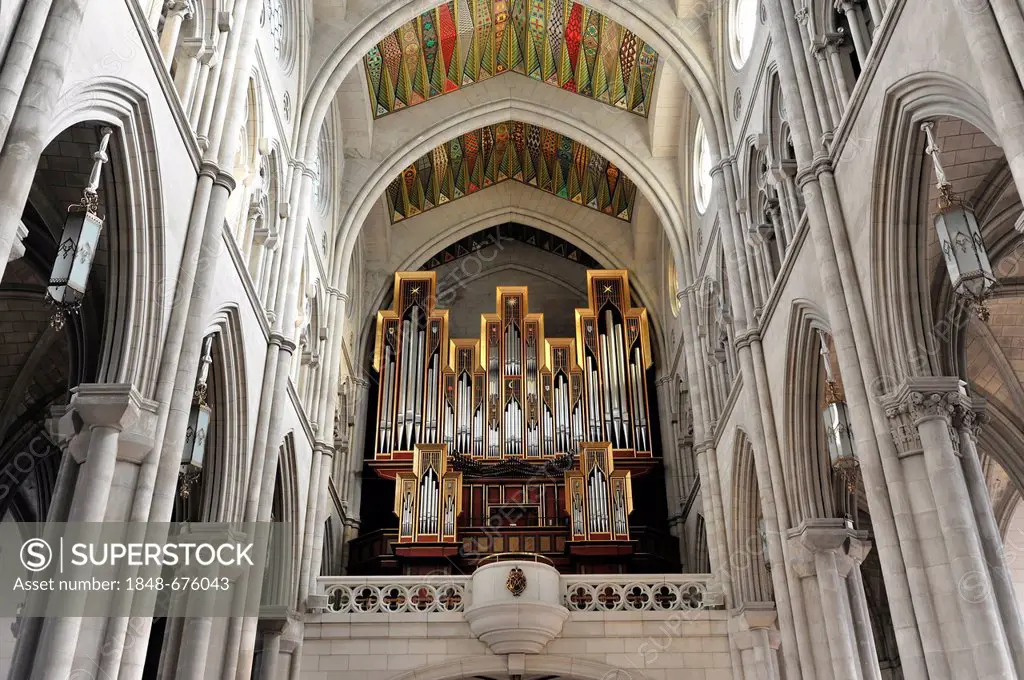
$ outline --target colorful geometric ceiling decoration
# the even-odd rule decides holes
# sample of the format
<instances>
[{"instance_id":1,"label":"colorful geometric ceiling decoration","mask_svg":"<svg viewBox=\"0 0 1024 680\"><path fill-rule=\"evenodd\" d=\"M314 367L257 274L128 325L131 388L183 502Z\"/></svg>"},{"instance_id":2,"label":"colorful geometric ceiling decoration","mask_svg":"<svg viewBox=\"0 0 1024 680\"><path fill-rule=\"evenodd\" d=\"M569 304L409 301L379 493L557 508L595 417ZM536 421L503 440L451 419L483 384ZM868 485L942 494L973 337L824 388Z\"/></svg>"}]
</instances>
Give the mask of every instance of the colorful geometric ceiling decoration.
<instances>
[{"instance_id":1,"label":"colorful geometric ceiling decoration","mask_svg":"<svg viewBox=\"0 0 1024 680\"><path fill-rule=\"evenodd\" d=\"M658 53L632 32L607 17L572 0L454 0L440 5L399 28L373 47L364 58L374 116L379 117L511 70L544 82L644 116L649 113Z\"/></svg>"},{"instance_id":2,"label":"colorful geometric ceiling decoration","mask_svg":"<svg viewBox=\"0 0 1024 680\"><path fill-rule=\"evenodd\" d=\"M528 123L507 121L469 132L445 143L418 159L391 182L385 193L391 220L394 223L507 180L514 180L626 221L631 221L636 195L636 186L619 168L588 147L563 135Z\"/></svg>"}]
</instances>

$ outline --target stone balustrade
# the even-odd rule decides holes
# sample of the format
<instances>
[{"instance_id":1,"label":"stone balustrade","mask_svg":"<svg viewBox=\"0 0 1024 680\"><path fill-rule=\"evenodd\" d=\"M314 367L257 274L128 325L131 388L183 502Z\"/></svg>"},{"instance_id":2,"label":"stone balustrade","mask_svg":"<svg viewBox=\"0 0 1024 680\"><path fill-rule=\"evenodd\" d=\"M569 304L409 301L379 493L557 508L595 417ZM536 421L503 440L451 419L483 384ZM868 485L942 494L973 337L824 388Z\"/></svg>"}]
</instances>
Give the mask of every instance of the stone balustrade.
<instances>
[{"instance_id":1,"label":"stone balustrade","mask_svg":"<svg viewBox=\"0 0 1024 680\"><path fill-rule=\"evenodd\" d=\"M717 608L721 606L721 598L709 590L710 576L701 574L657 575L565 575L561 577L564 606L571 611L687 611Z\"/></svg>"},{"instance_id":2,"label":"stone balustrade","mask_svg":"<svg viewBox=\"0 0 1024 680\"><path fill-rule=\"evenodd\" d=\"M434 576L349 577L321 577L319 581L321 590L326 597L326 611L336 613L377 613L386 614L409 613L458 612L465 611L470 577L441 575Z\"/></svg>"},{"instance_id":3,"label":"stone balustrade","mask_svg":"<svg viewBox=\"0 0 1024 680\"><path fill-rule=\"evenodd\" d=\"M561 575L560 580L561 603L571 612L646 611L691 611L721 608L721 597L711 586L711 576L706 574L631 575ZM414 613L464 612L471 603L471 576L435 575L434 576L324 577L319 578L320 592L326 597L326 611L333 613L385 614Z\"/></svg>"}]
</instances>

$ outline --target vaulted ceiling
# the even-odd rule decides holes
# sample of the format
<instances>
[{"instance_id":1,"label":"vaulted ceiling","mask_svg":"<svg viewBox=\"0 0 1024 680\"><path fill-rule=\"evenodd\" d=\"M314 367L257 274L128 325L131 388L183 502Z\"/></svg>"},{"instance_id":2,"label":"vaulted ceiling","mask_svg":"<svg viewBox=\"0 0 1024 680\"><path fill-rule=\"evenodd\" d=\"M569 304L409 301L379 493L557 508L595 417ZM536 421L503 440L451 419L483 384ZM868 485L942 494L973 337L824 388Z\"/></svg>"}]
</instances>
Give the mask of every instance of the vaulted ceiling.
<instances>
[{"instance_id":1,"label":"vaulted ceiling","mask_svg":"<svg viewBox=\"0 0 1024 680\"><path fill-rule=\"evenodd\" d=\"M514 180L626 221L631 221L636 197L636 185L612 163L588 147L563 135L531 124L514 121L484 127L459 136L439 146L418 159L390 183L385 193L390 220L394 223L507 180Z\"/></svg>"},{"instance_id":2,"label":"vaulted ceiling","mask_svg":"<svg viewBox=\"0 0 1024 680\"><path fill-rule=\"evenodd\" d=\"M364 58L373 116L380 117L510 71L645 116L649 113L658 53L639 37L607 17L572 0L451 0L425 13L383 38Z\"/></svg>"}]
</instances>

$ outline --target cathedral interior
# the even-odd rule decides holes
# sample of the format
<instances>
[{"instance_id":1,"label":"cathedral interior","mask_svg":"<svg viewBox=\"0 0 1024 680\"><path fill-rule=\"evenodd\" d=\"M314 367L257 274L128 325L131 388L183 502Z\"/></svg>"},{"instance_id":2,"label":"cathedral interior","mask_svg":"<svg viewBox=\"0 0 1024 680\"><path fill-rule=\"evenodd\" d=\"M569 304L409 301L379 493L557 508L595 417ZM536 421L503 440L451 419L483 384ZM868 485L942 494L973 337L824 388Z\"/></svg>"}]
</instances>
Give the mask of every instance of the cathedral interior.
<instances>
[{"instance_id":1,"label":"cathedral interior","mask_svg":"<svg viewBox=\"0 0 1024 680\"><path fill-rule=\"evenodd\" d=\"M1024 677L1024 10L1017 0L7 0L0 9L0 530L0 585L9 562L64 523L104 526L229 526L241 537L266 524L278 538L266 573L217 572L252 607L221 612L217 594L188 588L159 601L136 589L114 595L0 594L0 675L12 680L998 680ZM147 563L128 582L159 581Z\"/></svg>"}]
</instances>

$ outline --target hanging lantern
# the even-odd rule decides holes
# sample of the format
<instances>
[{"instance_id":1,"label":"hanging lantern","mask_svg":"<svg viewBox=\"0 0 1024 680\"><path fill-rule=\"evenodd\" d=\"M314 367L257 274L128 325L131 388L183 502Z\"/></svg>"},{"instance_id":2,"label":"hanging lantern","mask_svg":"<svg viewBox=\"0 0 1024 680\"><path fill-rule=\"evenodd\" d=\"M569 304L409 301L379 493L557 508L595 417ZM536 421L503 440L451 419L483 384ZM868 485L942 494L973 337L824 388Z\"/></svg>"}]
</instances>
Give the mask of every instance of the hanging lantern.
<instances>
[{"instance_id":1,"label":"hanging lantern","mask_svg":"<svg viewBox=\"0 0 1024 680\"><path fill-rule=\"evenodd\" d=\"M81 203L70 206L49 280L46 299L57 308L51 320L52 326L59 331L63 326L67 315L78 311L82 304L104 220L97 214L98 204L97 192L102 166L108 159L107 150L113 130L107 126L101 130L100 148L93 154L93 165L89 182L83 191Z\"/></svg>"},{"instance_id":2,"label":"hanging lantern","mask_svg":"<svg viewBox=\"0 0 1024 680\"><path fill-rule=\"evenodd\" d=\"M987 255L979 226L973 210L961 197L955 195L941 165L938 147L933 136L934 122L927 122L921 125L928 139L926 151L932 158L939 191L938 210L934 222L943 256L954 291L971 306L976 308L979 319L988 321L989 313L984 304L996 279Z\"/></svg>"},{"instance_id":3,"label":"hanging lantern","mask_svg":"<svg viewBox=\"0 0 1024 680\"><path fill-rule=\"evenodd\" d=\"M824 333L819 330L819 336L826 374L825 393L825 405L822 411L823 425L832 468L844 479L850 492L855 492L859 471L859 462L856 456L848 407L843 398L837 382L833 374L828 346Z\"/></svg>"},{"instance_id":4,"label":"hanging lantern","mask_svg":"<svg viewBox=\"0 0 1024 680\"><path fill-rule=\"evenodd\" d=\"M202 471L211 410L207 403L209 365L213 362L211 354L213 336L209 336L204 340L203 351L192 404L190 411L179 476L180 482L179 494L183 500L188 498L194 485L198 482Z\"/></svg>"}]
</instances>

